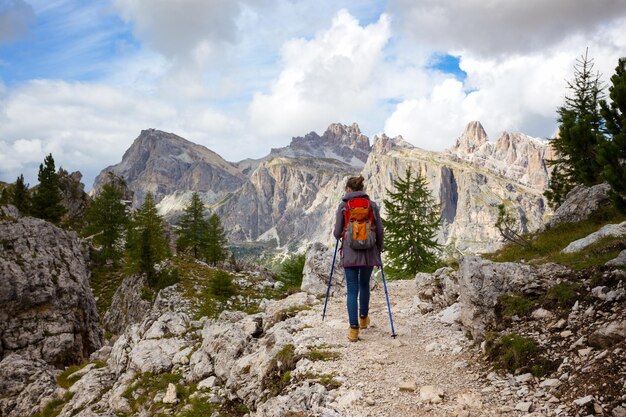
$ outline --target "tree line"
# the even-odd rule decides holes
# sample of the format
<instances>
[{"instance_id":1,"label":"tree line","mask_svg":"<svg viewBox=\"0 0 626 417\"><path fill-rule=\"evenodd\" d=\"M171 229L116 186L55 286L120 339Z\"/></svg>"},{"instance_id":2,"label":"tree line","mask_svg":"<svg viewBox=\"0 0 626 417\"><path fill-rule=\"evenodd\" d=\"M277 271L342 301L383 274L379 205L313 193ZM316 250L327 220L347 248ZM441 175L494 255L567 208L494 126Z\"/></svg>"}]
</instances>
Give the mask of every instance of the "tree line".
<instances>
[{"instance_id":1,"label":"tree line","mask_svg":"<svg viewBox=\"0 0 626 417\"><path fill-rule=\"evenodd\" d=\"M112 177L101 189L87 208L79 232L97 247L96 262L104 264L118 264L123 263L128 271L146 274L149 284L154 284L157 278L156 265L172 255L165 221L158 213L152 194L148 193L142 205L132 213L124 199L125 182L119 178L114 182ZM177 224L175 244L177 253L190 255L214 266L227 258L228 252L226 248L227 241L225 231L217 214L206 216L204 206L198 193L193 193L191 200ZM22 214L43 219L62 226L62 218L66 212L59 183L59 174L56 170L53 156L49 153L40 166L38 176L39 184L32 191L25 182L23 174L18 177L15 183L3 188L0 198L0 204L14 204Z\"/></svg>"}]
</instances>

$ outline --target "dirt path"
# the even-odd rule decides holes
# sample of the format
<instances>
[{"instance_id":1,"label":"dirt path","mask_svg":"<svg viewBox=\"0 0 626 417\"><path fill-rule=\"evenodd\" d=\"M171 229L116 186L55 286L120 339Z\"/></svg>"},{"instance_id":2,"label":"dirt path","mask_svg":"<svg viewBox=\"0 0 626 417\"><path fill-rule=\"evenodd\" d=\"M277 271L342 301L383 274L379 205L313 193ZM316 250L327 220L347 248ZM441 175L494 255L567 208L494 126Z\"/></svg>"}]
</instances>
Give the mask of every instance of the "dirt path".
<instances>
[{"instance_id":1,"label":"dirt path","mask_svg":"<svg viewBox=\"0 0 626 417\"><path fill-rule=\"evenodd\" d=\"M372 292L370 312L371 327L361 331L359 343L352 343L347 340L347 316L344 296L333 297L329 302L326 321L321 323L321 308L311 311L307 317L312 327L306 330L307 336L321 344L331 345L333 350L342 353L338 360L324 362L315 362L311 365L314 371L322 373L336 372L343 386L337 391L337 407L346 416L398 417L406 416L500 416L500 407L489 400L489 384L481 383L477 369L471 365L474 360L469 350L469 342L458 327L444 324L434 315L422 315L411 310L415 292L414 281L390 282L388 286L397 338L392 339L384 292L381 286ZM425 386L434 386L443 390L442 402L433 404L420 398L420 389ZM399 390L406 383L408 391ZM409 390L411 385L415 387L414 391Z\"/></svg>"}]
</instances>

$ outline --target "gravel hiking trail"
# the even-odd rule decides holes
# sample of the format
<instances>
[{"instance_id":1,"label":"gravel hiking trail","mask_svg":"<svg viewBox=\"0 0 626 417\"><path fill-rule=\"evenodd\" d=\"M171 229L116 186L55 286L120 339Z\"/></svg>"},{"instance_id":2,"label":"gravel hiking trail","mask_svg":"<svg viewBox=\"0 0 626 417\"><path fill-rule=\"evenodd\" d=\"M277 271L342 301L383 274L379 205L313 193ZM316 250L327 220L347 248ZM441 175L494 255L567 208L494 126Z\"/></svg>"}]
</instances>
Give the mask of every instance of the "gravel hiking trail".
<instances>
[{"instance_id":1,"label":"gravel hiking trail","mask_svg":"<svg viewBox=\"0 0 626 417\"><path fill-rule=\"evenodd\" d=\"M306 313L306 319L311 327L304 330L316 343L340 354L339 358L329 361L316 361L311 364L313 371L323 374L335 373L342 386L332 394L337 394L333 406L347 417L370 416L374 417L431 416L498 416L502 413L492 396L497 394L481 376L484 372L476 365L477 353L458 325L446 325L434 314L423 315L411 309L416 293L414 280L388 282L388 289L397 337L392 339L383 285L379 285L371 292L370 309L371 327L361 330L359 342L348 342L347 337L348 328L345 295L337 295L329 299L325 322L321 319L323 303Z\"/></svg>"}]
</instances>

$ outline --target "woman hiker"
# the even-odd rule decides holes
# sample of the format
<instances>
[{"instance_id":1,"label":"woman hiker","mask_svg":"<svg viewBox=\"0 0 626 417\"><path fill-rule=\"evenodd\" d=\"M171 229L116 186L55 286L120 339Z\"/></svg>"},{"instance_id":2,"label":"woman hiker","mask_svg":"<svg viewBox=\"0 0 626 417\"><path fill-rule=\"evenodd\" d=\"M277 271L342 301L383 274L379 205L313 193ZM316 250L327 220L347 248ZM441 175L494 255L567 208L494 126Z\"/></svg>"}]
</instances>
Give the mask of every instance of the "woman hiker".
<instances>
[{"instance_id":1,"label":"woman hiker","mask_svg":"<svg viewBox=\"0 0 626 417\"><path fill-rule=\"evenodd\" d=\"M348 335L348 339L353 342L358 341L359 329L366 329L370 322L369 316L370 278L374 267L382 265L381 256L384 234L378 206L363 190L364 186L364 177L350 177L346 182L345 193L337 210L334 234L336 239L343 239L340 254L341 261L345 271L347 290L347 307L350 327ZM355 221L359 212L366 216L367 220L359 223L365 224L366 230L359 232L352 230L363 226L347 227ZM353 235L356 239L357 233L370 233L367 237L368 243L357 242L353 244Z\"/></svg>"}]
</instances>

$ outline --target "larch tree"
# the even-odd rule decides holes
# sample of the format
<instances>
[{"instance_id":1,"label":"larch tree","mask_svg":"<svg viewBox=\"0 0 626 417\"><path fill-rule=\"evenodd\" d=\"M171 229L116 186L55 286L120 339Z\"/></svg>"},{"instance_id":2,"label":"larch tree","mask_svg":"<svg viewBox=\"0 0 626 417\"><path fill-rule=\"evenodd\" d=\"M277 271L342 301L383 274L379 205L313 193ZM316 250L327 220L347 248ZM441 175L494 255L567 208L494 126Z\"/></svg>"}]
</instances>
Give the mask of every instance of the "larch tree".
<instances>
[{"instance_id":1,"label":"larch tree","mask_svg":"<svg viewBox=\"0 0 626 417\"><path fill-rule=\"evenodd\" d=\"M154 266L171 255L168 242L165 236L165 232L162 217L158 214L152 194L148 193L142 206L136 211L132 217L128 231L127 244L128 264L133 272L145 273L148 279L148 283L152 286L156 285L156 272Z\"/></svg>"},{"instance_id":2,"label":"larch tree","mask_svg":"<svg viewBox=\"0 0 626 417\"><path fill-rule=\"evenodd\" d=\"M32 214L36 217L55 223L59 223L66 210L62 203L62 197L59 185L59 179L55 167L55 163L51 153L44 158L44 163L40 165L38 176L39 183L32 197Z\"/></svg>"},{"instance_id":3,"label":"larch tree","mask_svg":"<svg viewBox=\"0 0 626 417\"><path fill-rule=\"evenodd\" d=\"M190 204L186 208L178 223L179 228L177 232L178 236L176 243L177 250L180 252L189 252L195 259L202 259L209 249L209 223L206 218L204 212L204 206L197 192L193 192Z\"/></svg>"},{"instance_id":4,"label":"larch tree","mask_svg":"<svg viewBox=\"0 0 626 417\"><path fill-rule=\"evenodd\" d=\"M404 178L399 177L394 182L394 190L387 190L387 199L383 200L387 218L382 220L385 228L385 250L388 254L392 270L406 274L414 274L420 271L433 271L439 264L439 254L441 247L435 239L441 223L441 217L439 208L427 187L426 180L418 173L415 177L409 168L406 172Z\"/></svg>"}]
</instances>

